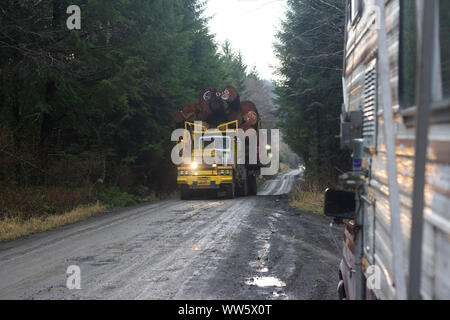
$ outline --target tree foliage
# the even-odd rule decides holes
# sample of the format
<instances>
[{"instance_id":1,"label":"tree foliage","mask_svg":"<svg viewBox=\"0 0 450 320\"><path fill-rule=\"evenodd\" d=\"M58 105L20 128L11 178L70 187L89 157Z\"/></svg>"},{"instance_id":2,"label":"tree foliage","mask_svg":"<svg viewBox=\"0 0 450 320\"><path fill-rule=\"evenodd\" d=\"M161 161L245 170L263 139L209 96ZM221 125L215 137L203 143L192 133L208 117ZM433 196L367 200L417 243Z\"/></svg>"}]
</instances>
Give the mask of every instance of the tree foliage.
<instances>
[{"instance_id":1,"label":"tree foliage","mask_svg":"<svg viewBox=\"0 0 450 320\"><path fill-rule=\"evenodd\" d=\"M73 186L100 182L109 185L118 185L128 191L144 186L160 190L170 187L169 181L175 182L175 172L170 160L172 121L173 111L185 104L198 99L198 93L201 89L213 86L221 88L230 83L242 84L246 69L241 57L229 48L222 54L207 27L207 21L203 14L204 2L199 0L83 0L76 1L81 9L81 30L69 31L66 27L68 0L7 0L0 3L0 183L8 185L35 185L66 184Z\"/></svg>"},{"instance_id":2,"label":"tree foliage","mask_svg":"<svg viewBox=\"0 0 450 320\"><path fill-rule=\"evenodd\" d=\"M340 150L338 141L336 137L339 133L339 118L342 102L342 91L341 86L344 32L344 0L289 0L287 16L277 37L276 51L281 63L278 71L283 80L277 84L276 92L279 97L277 102L279 106L278 113L285 140L294 151L300 155L306 164L307 172L307 178L320 185L324 185L334 181L338 172L335 168L344 169L348 163L348 154Z\"/></svg>"}]
</instances>

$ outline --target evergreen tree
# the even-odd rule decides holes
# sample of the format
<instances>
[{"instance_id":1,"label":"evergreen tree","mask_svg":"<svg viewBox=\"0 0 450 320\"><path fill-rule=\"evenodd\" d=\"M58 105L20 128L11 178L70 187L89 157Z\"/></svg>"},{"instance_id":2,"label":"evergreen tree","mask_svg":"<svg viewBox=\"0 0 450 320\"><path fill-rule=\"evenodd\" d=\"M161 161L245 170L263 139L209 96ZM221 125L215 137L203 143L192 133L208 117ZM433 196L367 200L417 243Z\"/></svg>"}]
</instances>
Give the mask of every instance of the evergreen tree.
<instances>
[{"instance_id":1,"label":"evergreen tree","mask_svg":"<svg viewBox=\"0 0 450 320\"><path fill-rule=\"evenodd\" d=\"M11 1L0 3L0 183L7 186L54 185L80 186L101 181L107 185L116 185L132 193L142 186L159 190L174 188L176 171L170 160L172 121L172 113L187 103L197 101L199 91L212 86L222 88L229 84L241 85L245 76L245 66L240 55L229 49L222 54L209 31L204 13L204 0L81 0L76 2L81 7L82 29L69 31L66 25L66 9L72 2L65 0Z\"/></svg>"},{"instance_id":2,"label":"evergreen tree","mask_svg":"<svg viewBox=\"0 0 450 320\"><path fill-rule=\"evenodd\" d=\"M341 76L342 72L342 55L344 32L344 2L340 0L319 1L315 0L288 0L289 8L286 19L282 24L282 28L277 37L276 52L281 64L278 71L283 78L277 85L276 92L279 97L277 103L279 107L277 112L281 122L280 126L283 130L285 140L293 150L301 156L305 162L307 170L306 177L311 181L321 186L336 181L337 172L336 168L347 168L348 156L346 152L339 150L339 143L335 137L339 134L339 118L342 102Z\"/></svg>"}]
</instances>

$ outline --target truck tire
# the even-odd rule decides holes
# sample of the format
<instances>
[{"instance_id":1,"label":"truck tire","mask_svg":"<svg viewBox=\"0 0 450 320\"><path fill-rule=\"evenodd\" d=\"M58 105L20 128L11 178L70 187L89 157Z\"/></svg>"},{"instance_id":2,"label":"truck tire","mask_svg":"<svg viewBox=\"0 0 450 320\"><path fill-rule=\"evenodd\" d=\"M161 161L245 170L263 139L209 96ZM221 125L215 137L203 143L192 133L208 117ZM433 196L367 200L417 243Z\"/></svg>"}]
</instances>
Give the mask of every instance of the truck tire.
<instances>
[{"instance_id":1,"label":"truck tire","mask_svg":"<svg viewBox=\"0 0 450 320\"><path fill-rule=\"evenodd\" d=\"M257 195L257 185L256 176L254 175L249 175L247 178L247 182L248 194L249 196L253 196Z\"/></svg>"},{"instance_id":2,"label":"truck tire","mask_svg":"<svg viewBox=\"0 0 450 320\"><path fill-rule=\"evenodd\" d=\"M234 180L233 181L232 183L227 185L226 188L226 197L229 199L234 199L236 195L236 188Z\"/></svg>"},{"instance_id":3,"label":"truck tire","mask_svg":"<svg viewBox=\"0 0 450 320\"><path fill-rule=\"evenodd\" d=\"M246 179L243 184L242 191L242 196L244 196L244 197L249 195L248 184L248 183Z\"/></svg>"},{"instance_id":4,"label":"truck tire","mask_svg":"<svg viewBox=\"0 0 450 320\"><path fill-rule=\"evenodd\" d=\"M181 200L189 200L190 198L190 191L187 185L182 185L180 189L180 196Z\"/></svg>"},{"instance_id":5,"label":"truck tire","mask_svg":"<svg viewBox=\"0 0 450 320\"><path fill-rule=\"evenodd\" d=\"M248 185L247 180L245 181L243 181L242 185L241 185L237 188L237 196L242 197L244 197L248 195Z\"/></svg>"}]
</instances>

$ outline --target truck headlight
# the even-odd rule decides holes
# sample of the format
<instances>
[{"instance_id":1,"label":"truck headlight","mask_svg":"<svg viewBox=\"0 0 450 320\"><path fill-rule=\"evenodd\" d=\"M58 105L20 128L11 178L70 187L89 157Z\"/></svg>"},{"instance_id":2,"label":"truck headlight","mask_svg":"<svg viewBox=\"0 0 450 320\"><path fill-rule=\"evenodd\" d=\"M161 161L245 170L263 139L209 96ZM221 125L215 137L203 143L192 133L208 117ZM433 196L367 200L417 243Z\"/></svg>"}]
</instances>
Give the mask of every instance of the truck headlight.
<instances>
[{"instance_id":1,"label":"truck headlight","mask_svg":"<svg viewBox=\"0 0 450 320\"><path fill-rule=\"evenodd\" d=\"M223 171L222 169L220 172L221 175L224 175L225 173L224 169Z\"/></svg>"},{"instance_id":2,"label":"truck headlight","mask_svg":"<svg viewBox=\"0 0 450 320\"><path fill-rule=\"evenodd\" d=\"M226 170L226 175L230 175L230 170Z\"/></svg>"},{"instance_id":3,"label":"truck headlight","mask_svg":"<svg viewBox=\"0 0 450 320\"><path fill-rule=\"evenodd\" d=\"M179 172L182 177L184 175L184 171L181 171Z\"/></svg>"},{"instance_id":4,"label":"truck headlight","mask_svg":"<svg viewBox=\"0 0 450 320\"><path fill-rule=\"evenodd\" d=\"M189 175L189 171L185 171L185 175L188 176Z\"/></svg>"}]
</instances>

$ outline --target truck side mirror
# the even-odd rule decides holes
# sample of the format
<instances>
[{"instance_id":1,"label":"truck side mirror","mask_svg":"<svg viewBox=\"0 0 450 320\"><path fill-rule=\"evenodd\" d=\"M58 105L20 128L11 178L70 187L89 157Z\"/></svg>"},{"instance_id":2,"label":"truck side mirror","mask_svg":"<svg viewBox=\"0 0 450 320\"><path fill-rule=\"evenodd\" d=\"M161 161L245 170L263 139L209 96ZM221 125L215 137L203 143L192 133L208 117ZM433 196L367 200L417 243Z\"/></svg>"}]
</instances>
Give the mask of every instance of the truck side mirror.
<instances>
[{"instance_id":1,"label":"truck side mirror","mask_svg":"<svg viewBox=\"0 0 450 320\"><path fill-rule=\"evenodd\" d=\"M330 189L326 189L325 193L324 208L324 214L327 216L336 218L337 220L348 219L355 219L355 206L356 208L355 200L355 196L354 192L343 191Z\"/></svg>"}]
</instances>

